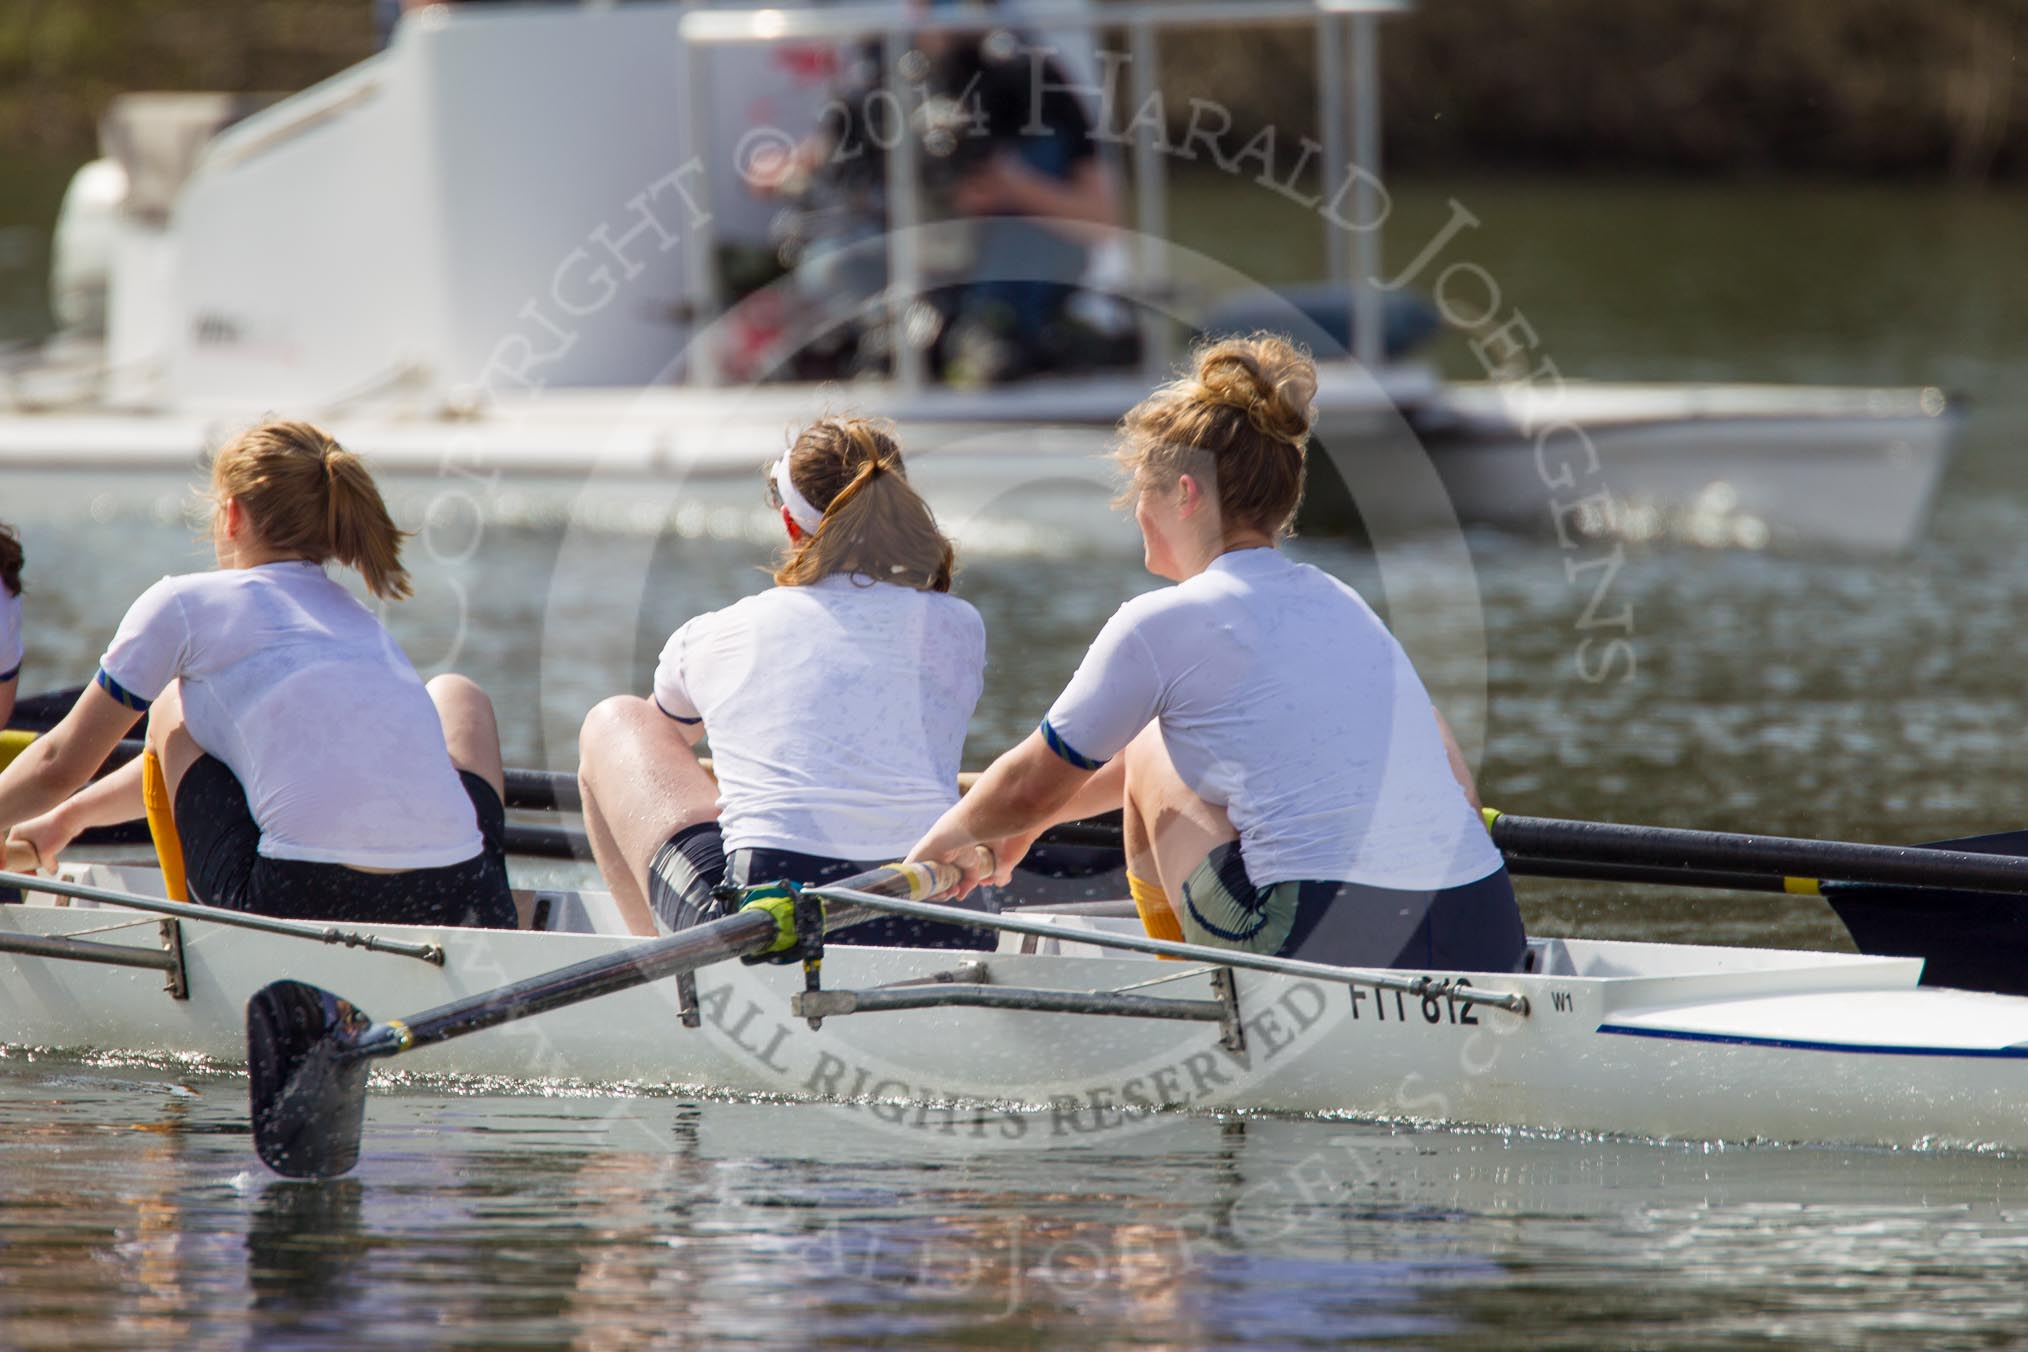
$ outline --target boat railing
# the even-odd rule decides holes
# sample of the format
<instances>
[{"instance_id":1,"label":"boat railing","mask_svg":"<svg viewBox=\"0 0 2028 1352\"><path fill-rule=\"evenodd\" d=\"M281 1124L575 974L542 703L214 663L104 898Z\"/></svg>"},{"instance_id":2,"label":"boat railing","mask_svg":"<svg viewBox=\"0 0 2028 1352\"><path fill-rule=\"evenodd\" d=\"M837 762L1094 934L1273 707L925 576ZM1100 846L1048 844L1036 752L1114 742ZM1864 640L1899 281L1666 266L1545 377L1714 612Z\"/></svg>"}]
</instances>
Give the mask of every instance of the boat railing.
<instances>
[{"instance_id":1,"label":"boat railing","mask_svg":"<svg viewBox=\"0 0 2028 1352\"><path fill-rule=\"evenodd\" d=\"M344 71L270 104L263 118L229 124L212 137L194 167L193 173L220 172L270 153L378 98L384 90L386 53L377 53Z\"/></svg>"},{"instance_id":2,"label":"boat railing","mask_svg":"<svg viewBox=\"0 0 2028 1352\"><path fill-rule=\"evenodd\" d=\"M686 101L682 159L692 163L709 140L709 52L728 45L880 40L886 88L917 35L978 33L1006 29L1124 33L1134 110L1145 109L1159 89L1158 37L1163 32L1195 29L1310 25L1314 27L1321 159L1327 197L1348 186L1355 220L1376 226L1351 232L1325 216L1325 249L1331 281L1346 293L1354 359L1372 369L1383 361L1381 296L1373 284L1380 268L1380 239L1374 215L1380 172L1378 19L1410 10L1408 0L1202 0L1198 3L1128 0L1100 5L1017 5L994 10L920 10L891 5L692 10L682 20ZM1172 327L1153 300L1166 294L1167 189L1162 130L1136 116L1132 149L1135 247L1129 294L1138 301L1142 362L1151 378L1166 370L1172 358ZM923 224L918 147L911 135L896 135L885 159L887 280L884 302L893 332L902 333L907 309L926 286L917 228ZM686 309L694 325L687 379L698 386L719 383L719 364L706 333L725 305L718 285L708 200L695 213L705 224L685 232ZM927 353L915 343L895 342L893 376L904 391L914 394L927 383ZM1350 184L1328 182L1333 173L1351 176Z\"/></svg>"}]
</instances>

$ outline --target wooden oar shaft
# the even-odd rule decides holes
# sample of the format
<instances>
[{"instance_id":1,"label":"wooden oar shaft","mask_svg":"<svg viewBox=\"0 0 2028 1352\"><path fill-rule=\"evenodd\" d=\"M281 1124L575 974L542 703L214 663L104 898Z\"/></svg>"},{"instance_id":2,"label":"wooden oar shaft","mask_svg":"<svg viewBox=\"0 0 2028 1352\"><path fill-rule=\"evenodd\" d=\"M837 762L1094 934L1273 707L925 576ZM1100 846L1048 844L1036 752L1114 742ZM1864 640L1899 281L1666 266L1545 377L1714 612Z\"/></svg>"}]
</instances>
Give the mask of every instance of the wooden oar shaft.
<instances>
[{"instance_id":1,"label":"wooden oar shaft","mask_svg":"<svg viewBox=\"0 0 2028 1352\"><path fill-rule=\"evenodd\" d=\"M1700 831L1498 814L1489 823L1494 841L1510 859L1550 860L1680 870L1918 886L1946 886L1969 890L2028 895L2028 857Z\"/></svg>"}]
</instances>

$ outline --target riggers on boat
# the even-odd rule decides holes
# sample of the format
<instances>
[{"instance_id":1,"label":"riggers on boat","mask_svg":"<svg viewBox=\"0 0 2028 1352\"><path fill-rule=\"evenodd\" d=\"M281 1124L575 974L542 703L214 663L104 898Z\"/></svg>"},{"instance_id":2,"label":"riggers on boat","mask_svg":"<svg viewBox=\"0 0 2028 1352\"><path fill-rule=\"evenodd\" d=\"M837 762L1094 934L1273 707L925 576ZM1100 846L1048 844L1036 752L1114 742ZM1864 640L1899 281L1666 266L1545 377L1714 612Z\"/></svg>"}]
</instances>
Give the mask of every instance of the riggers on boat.
<instances>
[{"instance_id":1,"label":"riggers on boat","mask_svg":"<svg viewBox=\"0 0 2028 1352\"><path fill-rule=\"evenodd\" d=\"M897 1130L971 1137L992 1148L1101 1139L1167 1110L1266 1111L1648 1137L2028 1149L2028 998L1921 987L1919 959L1567 939L1531 939L1524 973L1296 971L1164 961L1108 945L1149 945L1133 919L1074 906L1009 914L996 953L832 947L813 992L801 967L721 963L696 973L694 1005L667 979L412 1051L400 1069L426 1074L631 1085L844 1102ZM280 977L322 987L382 1022L584 961L655 943L622 935L607 897L562 892L520 896L531 932L380 926L351 930L178 910L175 916L34 894L0 913L0 1041L16 1046L245 1062L248 999ZM123 891L158 891L152 869L93 864L69 870L78 881Z\"/></svg>"}]
</instances>

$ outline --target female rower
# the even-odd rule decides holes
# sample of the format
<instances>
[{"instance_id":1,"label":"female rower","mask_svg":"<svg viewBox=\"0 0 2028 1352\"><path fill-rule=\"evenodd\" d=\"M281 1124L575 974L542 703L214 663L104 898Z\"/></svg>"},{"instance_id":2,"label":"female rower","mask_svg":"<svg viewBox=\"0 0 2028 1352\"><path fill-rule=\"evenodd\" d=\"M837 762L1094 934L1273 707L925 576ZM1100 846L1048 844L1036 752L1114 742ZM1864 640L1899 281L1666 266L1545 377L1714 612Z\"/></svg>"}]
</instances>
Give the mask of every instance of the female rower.
<instances>
[{"instance_id":1,"label":"female rower","mask_svg":"<svg viewBox=\"0 0 2028 1352\"><path fill-rule=\"evenodd\" d=\"M916 847L912 857L958 861L972 842L994 842L1000 879L1044 825L1124 805L1129 882L1150 933L1218 947L1346 964L1484 971L1513 970L1526 942L1502 861L1477 816L1469 771L1403 650L1352 588L1278 550L1300 503L1316 379L1311 361L1279 336L1213 342L1196 352L1193 375L1162 387L1125 417L1117 457L1126 472L1150 572L1179 584L1128 600L1105 626L1036 733L998 759Z\"/></svg>"},{"instance_id":2,"label":"female rower","mask_svg":"<svg viewBox=\"0 0 2028 1352\"><path fill-rule=\"evenodd\" d=\"M580 781L586 824L600 870L637 934L684 928L713 915L713 888L779 880L825 883L899 858L953 801L966 727L983 686L984 624L971 605L950 595L955 552L906 478L900 451L888 431L864 418L825 418L808 427L767 471L767 500L779 510L788 542L769 589L688 621L667 640L654 675L652 699L615 695L590 711L580 735ZM945 947L993 946L984 930L890 919L847 929L836 942ZM692 750L708 734L717 783Z\"/></svg>"},{"instance_id":3,"label":"female rower","mask_svg":"<svg viewBox=\"0 0 2028 1352\"><path fill-rule=\"evenodd\" d=\"M218 570L161 579L132 604L103 657L96 678L63 721L0 774L0 827L32 846L45 866L85 827L136 819L145 813L139 760L88 786L86 782L145 711L148 743L162 766L194 900L232 909L303 918L512 927L516 921L504 865L501 760L491 704L475 684L451 675L425 684L376 616L324 572L327 559L354 567L376 599L406 598L412 589L398 558L401 538L359 458L307 423L274 421L240 435L217 454L211 470L212 534Z\"/></svg>"},{"instance_id":4,"label":"female rower","mask_svg":"<svg viewBox=\"0 0 2028 1352\"><path fill-rule=\"evenodd\" d=\"M18 688L18 679L25 655L21 616L21 574L24 558L17 532L5 523L0 523L0 727L5 727L12 715Z\"/></svg>"}]
</instances>

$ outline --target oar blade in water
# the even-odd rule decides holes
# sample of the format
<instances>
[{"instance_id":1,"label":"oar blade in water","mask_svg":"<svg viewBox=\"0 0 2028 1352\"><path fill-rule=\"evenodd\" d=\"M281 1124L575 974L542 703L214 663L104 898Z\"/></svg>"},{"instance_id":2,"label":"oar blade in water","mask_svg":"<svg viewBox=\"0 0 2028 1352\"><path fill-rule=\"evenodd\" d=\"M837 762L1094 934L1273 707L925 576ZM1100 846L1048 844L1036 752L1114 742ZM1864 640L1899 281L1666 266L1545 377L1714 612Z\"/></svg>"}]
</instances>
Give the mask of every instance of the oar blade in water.
<instances>
[{"instance_id":1,"label":"oar blade in water","mask_svg":"<svg viewBox=\"0 0 2028 1352\"><path fill-rule=\"evenodd\" d=\"M307 983L285 980L265 986L250 999L247 1010L252 1130L258 1155L272 1170L287 1177L326 1178L344 1174L356 1164L361 1147L369 1059L354 1054L358 1038L372 1022L347 1000Z\"/></svg>"}]
</instances>

